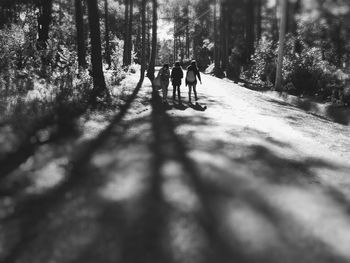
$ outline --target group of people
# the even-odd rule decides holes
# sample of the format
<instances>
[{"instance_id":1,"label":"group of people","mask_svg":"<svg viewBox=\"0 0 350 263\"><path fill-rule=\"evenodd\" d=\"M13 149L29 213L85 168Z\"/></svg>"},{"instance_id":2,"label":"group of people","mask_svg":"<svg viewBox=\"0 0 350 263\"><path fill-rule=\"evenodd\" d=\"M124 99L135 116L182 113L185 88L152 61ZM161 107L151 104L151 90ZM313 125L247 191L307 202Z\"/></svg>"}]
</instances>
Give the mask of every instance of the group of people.
<instances>
[{"instance_id":1,"label":"group of people","mask_svg":"<svg viewBox=\"0 0 350 263\"><path fill-rule=\"evenodd\" d=\"M173 90L173 100L176 101L176 93L180 105L182 103L181 98L181 93L180 89L184 76L183 71L181 67L180 62L176 62L170 73L169 66L168 64L163 65L163 66L159 71L157 77L160 81L160 87L162 90L163 99L163 103L167 103L168 89L169 84L171 79ZM196 102L198 99L196 88L197 82L197 78L202 85L201 76L199 70L197 66L196 61L193 60L186 70L185 84L188 88L189 103L192 104L191 97L192 89L193 91Z\"/></svg>"}]
</instances>

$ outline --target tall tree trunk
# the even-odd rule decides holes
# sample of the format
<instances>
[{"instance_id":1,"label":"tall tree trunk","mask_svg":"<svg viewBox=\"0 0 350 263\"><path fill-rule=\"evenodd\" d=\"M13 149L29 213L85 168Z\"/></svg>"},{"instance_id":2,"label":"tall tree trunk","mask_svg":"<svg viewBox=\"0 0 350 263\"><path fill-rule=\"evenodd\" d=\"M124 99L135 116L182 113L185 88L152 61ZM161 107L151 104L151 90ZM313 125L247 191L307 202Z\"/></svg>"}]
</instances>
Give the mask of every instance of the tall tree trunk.
<instances>
[{"instance_id":1,"label":"tall tree trunk","mask_svg":"<svg viewBox=\"0 0 350 263\"><path fill-rule=\"evenodd\" d=\"M132 61L132 51L133 47L132 38L132 34L133 16L133 0L130 0L129 14L128 29L129 34L128 35L128 39L127 56L127 65L130 65Z\"/></svg>"},{"instance_id":2,"label":"tall tree trunk","mask_svg":"<svg viewBox=\"0 0 350 263\"><path fill-rule=\"evenodd\" d=\"M62 5L62 0L58 0L59 10L58 9L59 17L58 23L61 27L62 23L63 16Z\"/></svg>"},{"instance_id":3,"label":"tall tree trunk","mask_svg":"<svg viewBox=\"0 0 350 263\"><path fill-rule=\"evenodd\" d=\"M261 38L262 34L262 3L261 1L263 0L255 0L256 2L256 35L256 41L259 42Z\"/></svg>"},{"instance_id":4,"label":"tall tree trunk","mask_svg":"<svg viewBox=\"0 0 350 263\"><path fill-rule=\"evenodd\" d=\"M276 77L275 88L276 90L281 91L282 89L282 74L283 58L284 52L285 36L286 32L287 12L287 1L289 0L280 0L282 1L281 10L281 16L279 36L278 58L277 63Z\"/></svg>"},{"instance_id":5,"label":"tall tree trunk","mask_svg":"<svg viewBox=\"0 0 350 263\"><path fill-rule=\"evenodd\" d=\"M189 25L190 21L189 14L189 1L188 1L185 9L186 23L186 32L185 30L186 38L186 58L189 59L190 59L190 45L189 36L190 38L189 33Z\"/></svg>"},{"instance_id":6,"label":"tall tree trunk","mask_svg":"<svg viewBox=\"0 0 350 263\"><path fill-rule=\"evenodd\" d=\"M222 68L224 71L227 70L228 62L229 62L228 57L228 7L228 1L226 0L223 5L222 8L222 22L223 24L221 29L222 35L222 43L221 41L222 47Z\"/></svg>"},{"instance_id":7,"label":"tall tree trunk","mask_svg":"<svg viewBox=\"0 0 350 263\"><path fill-rule=\"evenodd\" d=\"M174 27L173 31L174 29L173 42L174 40L173 47L173 62L175 63L177 60L177 49L176 34L177 27L176 26L176 18L174 15Z\"/></svg>"},{"instance_id":8,"label":"tall tree trunk","mask_svg":"<svg viewBox=\"0 0 350 263\"><path fill-rule=\"evenodd\" d=\"M179 35L178 38L178 44L179 48L178 49L179 51L180 61L183 62L183 53L184 55L183 49L183 45L181 35Z\"/></svg>"},{"instance_id":9,"label":"tall tree trunk","mask_svg":"<svg viewBox=\"0 0 350 263\"><path fill-rule=\"evenodd\" d=\"M218 37L217 30L218 32L217 25L217 0L215 0L214 7L214 28L213 32L214 36L214 71L216 75L219 70L220 66L219 48Z\"/></svg>"},{"instance_id":10,"label":"tall tree trunk","mask_svg":"<svg viewBox=\"0 0 350 263\"><path fill-rule=\"evenodd\" d=\"M105 0L105 20L105 54L106 64L107 62L109 69L111 66L111 60L110 45L109 28L108 10L108 0Z\"/></svg>"},{"instance_id":11,"label":"tall tree trunk","mask_svg":"<svg viewBox=\"0 0 350 263\"><path fill-rule=\"evenodd\" d=\"M254 9L255 11L254 4L254 0L246 0L246 17L245 32L246 48L245 55L246 55L245 59L245 63L249 63L251 55L254 53L254 45L255 33L254 35L255 18Z\"/></svg>"},{"instance_id":12,"label":"tall tree trunk","mask_svg":"<svg viewBox=\"0 0 350 263\"><path fill-rule=\"evenodd\" d=\"M142 23L141 32L142 37L141 52L141 81L145 80L144 79L146 67L146 26L147 28L146 21L146 0L142 0L141 7L141 25Z\"/></svg>"},{"instance_id":13,"label":"tall tree trunk","mask_svg":"<svg viewBox=\"0 0 350 263\"><path fill-rule=\"evenodd\" d=\"M47 41L49 38L49 28L51 20L52 10L52 0L41 0L39 5L38 26L38 32L37 47L39 50L46 49L47 47Z\"/></svg>"},{"instance_id":14,"label":"tall tree trunk","mask_svg":"<svg viewBox=\"0 0 350 263\"><path fill-rule=\"evenodd\" d=\"M152 47L151 56L147 73L147 77L152 81L154 80L155 76L154 77L155 71L155 64L157 49L157 8L158 8L157 4L157 0L153 0L153 5L152 32Z\"/></svg>"},{"instance_id":15,"label":"tall tree trunk","mask_svg":"<svg viewBox=\"0 0 350 263\"><path fill-rule=\"evenodd\" d=\"M220 11L219 24L218 32L219 36L218 39L219 39L218 43L219 42L218 48L220 69L222 70L223 66L224 48L223 49L224 37L224 1L226 0L219 0Z\"/></svg>"},{"instance_id":16,"label":"tall tree trunk","mask_svg":"<svg viewBox=\"0 0 350 263\"><path fill-rule=\"evenodd\" d=\"M136 38L134 46L134 48L136 55L136 63L137 63L141 64L141 60L142 38L142 15L140 12L140 21L137 21L137 29ZM142 6L142 1L141 4ZM140 8L141 10L141 7Z\"/></svg>"},{"instance_id":17,"label":"tall tree trunk","mask_svg":"<svg viewBox=\"0 0 350 263\"><path fill-rule=\"evenodd\" d=\"M274 13L273 11L274 17L273 17L272 34L272 39L274 42L275 44L278 40L279 29L278 26L278 17L277 19L278 6L279 0L276 0L276 3L274 7Z\"/></svg>"},{"instance_id":18,"label":"tall tree trunk","mask_svg":"<svg viewBox=\"0 0 350 263\"><path fill-rule=\"evenodd\" d=\"M109 93L106 87L103 71L102 56L101 41L99 20L98 7L97 0L87 0L88 8L88 12L90 32L91 46L91 60L92 68L93 84L94 86L91 99L93 103L96 102L96 98L104 93L109 97Z\"/></svg>"},{"instance_id":19,"label":"tall tree trunk","mask_svg":"<svg viewBox=\"0 0 350 263\"><path fill-rule=\"evenodd\" d=\"M129 31L129 0L125 0L125 10L124 21L124 33L125 31L124 38L124 42L123 59L123 66L124 66L128 65L127 60L128 47Z\"/></svg>"},{"instance_id":20,"label":"tall tree trunk","mask_svg":"<svg viewBox=\"0 0 350 263\"><path fill-rule=\"evenodd\" d=\"M342 60L344 52L344 42L341 36L342 28L342 21L337 21L334 31L335 31L335 37L334 39L337 59L336 60L337 65L340 67L342 67Z\"/></svg>"},{"instance_id":21,"label":"tall tree trunk","mask_svg":"<svg viewBox=\"0 0 350 263\"><path fill-rule=\"evenodd\" d=\"M147 8L147 39L147 55L146 57L147 61L150 61L151 51L151 32L152 28L151 24L152 16L151 11Z\"/></svg>"},{"instance_id":22,"label":"tall tree trunk","mask_svg":"<svg viewBox=\"0 0 350 263\"><path fill-rule=\"evenodd\" d=\"M77 47L78 59L78 63L80 67L86 68L86 52L85 43L84 28L83 11L82 4L82 0L75 0L75 11L76 15L75 20L76 20L77 40Z\"/></svg>"}]
</instances>

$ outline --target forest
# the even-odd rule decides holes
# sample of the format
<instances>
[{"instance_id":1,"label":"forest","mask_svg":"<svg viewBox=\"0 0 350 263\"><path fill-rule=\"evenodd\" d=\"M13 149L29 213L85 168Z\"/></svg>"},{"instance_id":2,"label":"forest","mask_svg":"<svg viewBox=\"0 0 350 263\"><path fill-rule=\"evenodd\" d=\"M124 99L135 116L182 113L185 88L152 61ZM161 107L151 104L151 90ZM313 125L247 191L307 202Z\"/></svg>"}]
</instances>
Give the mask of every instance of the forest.
<instances>
[{"instance_id":1,"label":"forest","mask_svg":"<svg viewBox=\"0 0 350 263\"><path fill-rule=\"evenodd\" d=\"M0 263L83 262L120 262L124 263L185 262L197 263L218 262L259 262L263 263L300 262L350 262L349 188L350 158L350 0L0 0ZM191 102L191 89L183 76L177 102L175 88L168 84L174 99L164 106L168 90L159 90L154 86L160 70L169 65L171 71L177 61L184 74L193 65L198 66L198 99L195 92L195 104Z\"/></svg>"},{"instance_id":2,"label":"forest","mask_svg":"<svg viewBox=\"0 0 350 263\"><path fill-rule=\"evenodd\" d=\"M28 91L39 80L49 82L61 80L60 86L70 85L69 92L85 93L89 84L85 82L89 80L84 74L91 77L94 84L91 99L103 93L108 96L111 84L117 83L129 66L143 64L152 79L155 64L173 63L178 60L185 66L193 59L197 60L199 68L220 77L226 77L235 81L242 81L268 88L275 88L276 70L281 17L285 17L284 36L283 82L278 89L300 96L311 96L323 101L335 101L348 104L349 96L348 84L349 74L349 3L345 0L330 1L300 0L287 1L284 13L280 1L268 0L242 0L236 1L220 0L191 1L187 0L175 1L168 0L148 1L69 1L41 0L21 1L2 0L0 5L1 19L1 86L2 98ZM109 69L113 74L112 83L106 83L103 69ZM166 27L157 35L157 24Z\"/></svg>"}]
</instances>

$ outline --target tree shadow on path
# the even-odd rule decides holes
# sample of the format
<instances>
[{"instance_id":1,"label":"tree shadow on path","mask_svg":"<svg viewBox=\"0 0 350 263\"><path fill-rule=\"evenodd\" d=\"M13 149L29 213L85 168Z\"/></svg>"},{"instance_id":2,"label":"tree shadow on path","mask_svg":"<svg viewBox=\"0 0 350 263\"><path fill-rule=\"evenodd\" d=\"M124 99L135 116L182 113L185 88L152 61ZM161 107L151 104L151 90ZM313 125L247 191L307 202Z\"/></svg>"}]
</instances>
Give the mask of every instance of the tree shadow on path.
<instances>
[{"instance_id":1,"label":"tree shadow on path","mask_svg":"<svg viewBox=\"0 0 350 263\"><path fill-rule=\"evenodd\" d=\"M67 175L63 181L52 188L41 194L33 195L18 203L14 209L14 212L8 217L1 220L1 224L10 224L17 221L19 226L17 231L19 232L19 239L16 241L7 241L8 251L1 259L2 263L10 263L15 262L27 253L34 240L38 239L42 234L42 225L45 225L45 221L49 221L50 213L58 207L64 202L66 202L73 190L86 184L88 174L94 174L94 168L90 164L92 158L99 147L104 144L114 131L116 127L121 121L127 112L131 104L136 97L143 83L139 82L134 91L108 126L95 138L86 143L75 152L71 158L67 171ZM125 128L122 127L119 136L123 135Z\"/></svg>"}]
</instances>

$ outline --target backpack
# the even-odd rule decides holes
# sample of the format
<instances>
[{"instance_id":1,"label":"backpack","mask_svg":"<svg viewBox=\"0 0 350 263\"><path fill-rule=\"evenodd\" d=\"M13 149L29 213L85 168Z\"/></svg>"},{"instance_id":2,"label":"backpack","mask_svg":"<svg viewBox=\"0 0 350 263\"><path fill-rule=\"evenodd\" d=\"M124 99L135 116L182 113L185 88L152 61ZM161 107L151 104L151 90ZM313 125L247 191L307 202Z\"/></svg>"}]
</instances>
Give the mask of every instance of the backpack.
<instances>
[{"instance_id":1,"label":"backpack","mask_svg":"<svg viewBox=\"0 0 350 263\"><path fill-rule=\"evenodd\" d=\"M190 70L187 72L186 79L188 82L194 82L196 81L196 77L194 71L192 70Z\"/></svg>"}]
</instances>

